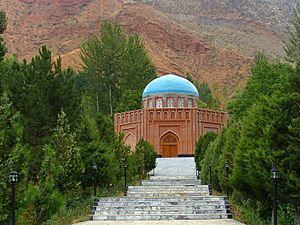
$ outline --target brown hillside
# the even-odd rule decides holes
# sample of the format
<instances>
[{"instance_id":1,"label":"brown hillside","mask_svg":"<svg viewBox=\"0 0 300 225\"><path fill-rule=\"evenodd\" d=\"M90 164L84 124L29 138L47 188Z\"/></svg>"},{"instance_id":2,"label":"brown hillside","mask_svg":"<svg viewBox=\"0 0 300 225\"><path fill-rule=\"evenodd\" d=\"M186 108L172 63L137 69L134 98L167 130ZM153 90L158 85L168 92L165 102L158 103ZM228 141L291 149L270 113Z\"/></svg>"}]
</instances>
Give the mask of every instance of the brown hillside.
<instances>
[{"instance_id":1,"label":"brown hillside","mask_svg":"<svg viewBox=\"0 0 300 225\"><path fill-rule=\"evenodd\" d=\"M79 47L82 42L92 35L97 34L100 23L106 19L114 19L119 21L127 34L138 32L142 37L160 75L161 74L174 72L180 74L191 72L195 78L208 81L211 85L217 84L219 94L225 86L231 92L244 81L248 73L254 52L262 50L271 55L277 57L283 57L282 42L284 35L284 29L291 14L291 9L296 0L276 1L269 3L257 1L215 0L180 0L176 1L168 0L130 1L112 0L1 0L0 7L8 12L9 23L5 38L10 52L18 54L19 58L29 58L36 54L40 45L47 45L53 52L55 56L62 55L64 65L80 69Z\"/></svg>"}]
</instances>

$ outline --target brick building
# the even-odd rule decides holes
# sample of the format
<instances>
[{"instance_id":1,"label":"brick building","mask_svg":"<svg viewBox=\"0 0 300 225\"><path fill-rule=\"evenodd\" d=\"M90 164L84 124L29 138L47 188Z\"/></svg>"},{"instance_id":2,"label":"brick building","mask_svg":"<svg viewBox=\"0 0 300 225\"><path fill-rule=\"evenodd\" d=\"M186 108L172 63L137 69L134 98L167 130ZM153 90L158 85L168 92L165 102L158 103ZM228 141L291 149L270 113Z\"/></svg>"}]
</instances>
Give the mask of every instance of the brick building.
<instances>
[{"instance_id":1,"label":"brick building","mask_svg":"<svg viewBox=\"0 0 300 225\"><path fill-rule=\"evenodd\" d=\"M212 131L218 133L227 125L227 113L208 109L202 109L197 107L199 95L195 86L188 80L179 76L170 74L155 79L148 84L144 90L143 95L143 109L114 114L114 119L116 132L124 132L124 142L133 149L141 137L148 141L153 145L159 156L166 157L193 156L197 140L207 132Z\"/></svg>"}]
</instances>

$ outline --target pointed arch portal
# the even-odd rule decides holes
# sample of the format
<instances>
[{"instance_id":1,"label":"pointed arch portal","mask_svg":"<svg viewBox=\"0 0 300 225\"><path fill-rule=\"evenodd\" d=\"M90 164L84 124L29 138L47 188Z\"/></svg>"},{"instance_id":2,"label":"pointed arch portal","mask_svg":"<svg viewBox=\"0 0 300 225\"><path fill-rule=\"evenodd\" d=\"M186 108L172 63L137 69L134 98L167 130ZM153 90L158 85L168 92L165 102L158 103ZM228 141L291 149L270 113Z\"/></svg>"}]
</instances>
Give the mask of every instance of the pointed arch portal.
<instances>
[{"instance_id":1,"label":"pointed arch portal","mask_svg":"<svg viewBox=\"0 0 300 225\"><path fill-rule=\"evenodd\" d=\"M170 132L169 132L164 135L163 135L161 139L161 143L162 157L177 157L178 155L178 139L177 137L174 133Z\"/></svg>"},{"instance_id":2,"label":"pointed arch portal","mask_svg":"<svg viewBox=\"0 0 300 225\"><path fill-rule=\"evenodd\" d=\"M129 146L131 149L131 151L134 151L135 150L136 140L135 136L130 132L129 135L128 133L124 140L125 145Z\"/></svg>"}]
</instances>

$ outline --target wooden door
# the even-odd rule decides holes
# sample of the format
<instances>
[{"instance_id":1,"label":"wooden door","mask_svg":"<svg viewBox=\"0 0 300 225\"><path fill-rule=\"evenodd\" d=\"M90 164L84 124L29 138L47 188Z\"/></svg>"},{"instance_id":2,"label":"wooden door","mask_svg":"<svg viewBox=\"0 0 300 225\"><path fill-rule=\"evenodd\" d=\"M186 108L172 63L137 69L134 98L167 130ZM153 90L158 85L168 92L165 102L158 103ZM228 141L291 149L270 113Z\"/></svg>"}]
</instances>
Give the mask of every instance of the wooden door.
<instances>
[{"instance_id":1,"label":"wooden door","mask_svg":"<svg viewBox=\"0 0 300 225\"><path fill-rule=\"evenodd\" d=\"M162 139L161 148L162 146L162 157L177 157L178 155L178 145L176 136L172 134L166 134Z\"/></svg>"}]
</instances>

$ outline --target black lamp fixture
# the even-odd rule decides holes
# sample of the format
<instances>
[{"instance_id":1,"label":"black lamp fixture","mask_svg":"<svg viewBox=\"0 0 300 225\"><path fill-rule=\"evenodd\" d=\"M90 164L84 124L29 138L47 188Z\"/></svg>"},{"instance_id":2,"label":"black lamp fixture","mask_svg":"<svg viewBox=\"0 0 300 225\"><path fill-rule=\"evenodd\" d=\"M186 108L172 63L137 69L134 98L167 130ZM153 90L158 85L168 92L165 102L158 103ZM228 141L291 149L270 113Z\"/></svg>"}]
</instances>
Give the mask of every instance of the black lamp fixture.
<instances>
[{"instance_id":1,"label":"black lamp fixture","mask_svg":"<svg viewBox=\"0 0 300 225\"><path fill-rule=\"evenodd\" d=\"M124 159L124 196L127 196L127 165L126 156Z\"/></svg>"},{"instance_id":2,"label":"black lamp fixture","mask_svg":"<svg viewBox=\"0 0 300 225\"><path fill-rule=\"evenodd\" d=\"M273 224L276 225L278 224L277 211L278 211L277 207L278 209L277 200L277 185L279 178L279 170L275 167L274 166L271 170L271 176L273 183Z\"/></svg>"},{"instance_id":3,"label":"black lamp fixture","mask_svg":"<svg viewBox=\"0 0 300 225\"><path fill-rule=\"evenodd\" d=\"M140 186L141 186L141 165L139 162L138 167L138 174Z\"/></svg>"},{"instance_id":4,"label":"black lamp fixture","mask_svg":"<svg viewBox=\"0 0 300 225\"><path fill-rule=\"evenodd\" d=\"M211 163L209 163L209 195L212 195L212 174Z\"/></svg>"},{"instance_id":5,"label":"black lamp fixture","mask_svg":"<svg viewBox=\"0 0 300 225\"><path fill-rule=\"evenodd\" d=\"M15 225L16 224L15 207L15 194L16 184L18 180L18 173L16 171L12 171L9 176L9 182L11 183L12 189L11 201L12 213L12 225Z\"/></svg>"},{"instance_id":6,"label":"black lamp fixture","mask_svg":"<svg viewBox=\"0 0 300 225\"><path fill-rule=\"evenodd\" d=\"M226 173L226 178L227 182L226 191L227 197L229 200L229 164L227 160L225 163Z\"/></svg>"},{"instance_id":7,"label":"black lamp fixture","mask_svg":"<svg viewBox=\"0 0 300 225\"><path fill-rule=\"evenodd\" d=\"M93 163L92 166L94 178L94 195L96 198L96 193L97 185L96 178L97 164L95 163Z\"/></svg>"}]
</instances>

